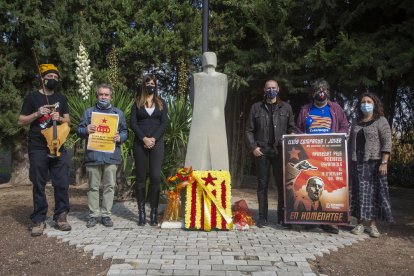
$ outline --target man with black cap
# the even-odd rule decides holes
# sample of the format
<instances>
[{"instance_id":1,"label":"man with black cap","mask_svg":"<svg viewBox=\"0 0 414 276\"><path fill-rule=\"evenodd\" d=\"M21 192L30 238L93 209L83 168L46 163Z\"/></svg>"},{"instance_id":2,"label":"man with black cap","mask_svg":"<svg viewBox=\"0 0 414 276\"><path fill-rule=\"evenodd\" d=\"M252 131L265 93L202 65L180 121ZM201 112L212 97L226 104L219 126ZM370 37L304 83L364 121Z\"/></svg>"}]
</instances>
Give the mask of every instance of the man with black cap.
<instances>
[{"instance_id":1,"label":"man with black cap","mask_svg":"<svg viewBox=\"0 0 414 276\"><path fill-rule=\"evenodd\" d=\"M47 217L48 205L45 190L46 183L49 175L54 189L55 206L53 219L56 228L62 231L70 231L71 227L67 220L67 215L69 211L69 197L68 193L69 183L69 161L63 145L58 150L59 154L52 156L48 147L48 143L41 131L51 127L55 120L57 125L70 122L67 100L65 96L55 91L57 85L59 81L59 72L56 66L52 64L40 64L39 69L43 86L38 90L27 94L24 100L20 115L18 119L18 125L23 126L30 125L28 141L28 151L30 164L29 177L33 184L33 200L34 210L30 217L33 223L31 234L33 236L41 236L45 227L45 222Z\"/></svg>"},{"instance_id":2,"label":"man with black cap","mask_svg":"<svg viewBox=\"0 0 414 276\"><path fill-rule=\"evenodd\" d=\"M268 80L263 90L264 94L264 100L254 103L251 108L246 128L247 142L255 158L257 173L257 193L259 209L259 218L256 225L261 228L267 225L268 221L268 192L269 170L272 166L272 171L274 176L278 192L278 206L277 210L278 216L278 223L285 228L289 228L292 226L284 224L284 204L282 160L283 153L282 150L282 136L285 134L296 133L296 128L294 122L294 118L291 106L279 98L279 88L278 83L274 80Z\"/></svg>"}]
</instances>

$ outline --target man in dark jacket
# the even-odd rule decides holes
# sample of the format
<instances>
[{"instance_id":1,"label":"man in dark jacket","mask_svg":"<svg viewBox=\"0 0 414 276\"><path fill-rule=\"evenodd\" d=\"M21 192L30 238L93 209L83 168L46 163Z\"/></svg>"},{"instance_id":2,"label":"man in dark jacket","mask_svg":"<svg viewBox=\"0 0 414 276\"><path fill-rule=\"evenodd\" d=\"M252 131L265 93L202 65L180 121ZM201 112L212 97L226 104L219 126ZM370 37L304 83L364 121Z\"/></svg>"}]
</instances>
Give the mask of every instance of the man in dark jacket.
<instances>
[{"instance_id":1,"label":"man in dark jacket","mask_svg":"<svg viewBox=\"0 0 414 276\"><path fill-rule=\"evenodd\" d=\"M97 97L97 101L96 105L87 109L84 113L77 130L77 134L82 138L88 139L89 135L97 131L97 126L91 123L92 112L115 114L119 115L117 132L114 137L115 148L114 152L108 152L94 151L86 149L87 141L85 144L85 160L89 186L88 197L88 204L90 215L86 227L94 227L97 223L100 216L102 224L107 227L112 227L113 223L110 217L113 203L114 193L114 189L116 182L116 178L117 166L121 164L122 159L120 149L120 145L128 139L128 131L124 114L121 110L111 105L113 89L110 85L102 84L96 88ZM99 207L99 188L102 180L103 191L102 208Z\"/></svg>"},{"instance_id":2,"label":"man in dark jacket","mask_svg":"<svg viewBox=\"0 0 414 276\"><path fill-rule=\"evenodd\" d=\"M257 169L257 192L259 208L259 219L257 223L257 227L263 227L267 225L268 219L268 193L269 171L271 165L278 192L278 222L284 227L284 204L283 183L282 160L283 153L282 150L282 135L295 132L296 128L294 122L294 118L291 106L287 103L280 100L278 96L279 92L279 88L278 83L274 80L269 80L265 83L264 90L264 100L253 104L250 111L246 129L246 133L248 144L254 156Z\"/></svg>"}]
</instances>

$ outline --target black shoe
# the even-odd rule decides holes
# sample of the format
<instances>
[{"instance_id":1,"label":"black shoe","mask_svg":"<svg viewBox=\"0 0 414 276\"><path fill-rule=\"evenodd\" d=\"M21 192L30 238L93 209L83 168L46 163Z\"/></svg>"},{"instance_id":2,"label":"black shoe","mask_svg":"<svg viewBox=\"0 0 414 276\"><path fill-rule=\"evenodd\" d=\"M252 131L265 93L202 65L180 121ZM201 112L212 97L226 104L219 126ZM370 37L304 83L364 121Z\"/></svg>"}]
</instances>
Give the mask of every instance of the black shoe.
<instances>
[{"instance_id":1,"label":"black shoe","mask_svg":"<svg viewBox=\"0 0 414 276\"><path fill-rule=\"evenodd\" d=\"M87 222L86 225L87 228L90 228L96 226L97 222L98 222L96 217L90 217Z\"/></svg>"},{"instance_id":2,"label":"black shoe","mask_svg":"<svg viewBox=\"0 0 414 276\"><path fill-rule=\"evenodd\" d=\"M292 229L292 225L291 224L287 224L283 222L280 222L279 225L281 228L286 229Z\"/></svg>"},{"instance_id":3,"label":"black shoe","mask_svg":"<svg viewBox=\"0 0 414 276\"><path fill-rule=\"evenodd\" d=\"M324 231L328 233L334 234L338 234L339 233L339 229L338 226L328 225L321 225L320 228Z\"/></svg>"},{"instance_id":4,"label":"black shoe","mask_svg":"<svg viewBox=\"0 0 414 276\"><path fill-rule=\"evenodd\" d=\"M157 215L158 217L158 212L157 208L152 208L150 214L150 225L153 226L157 226L158 224Z\"/></svg>"},{"instance_id":5,"label":"black shoe","mask_svg":"<svg viewBox=\"0 0 414 276\"><path fill-rule=\"evenodd\" d=\"M257 227L260 228L265 228L263 227L267 226L267 222L263 219L259 219L257 223L256 224Z\"/></svg>"},{"instance_id":6,"label":"black shoe","mask_svg":"<svg viewBox=\"0 0 414 276\"><path fill-rule=\"evenodd\" d=\"M318 229L318 225L308 224L304 226L304 229L307 231L311 231L316 230Z\"/></svg>"},{"instance_id":7,"label":"black shoe","mask_svg":"<svg viewBox=\"0 0 414 276\"><path fill-rule=\"evenodd\" d=\"M110 217L102 217L101 221L104 226L109 227L113 227L113 223Z\"/></svg>"}]
</instances>

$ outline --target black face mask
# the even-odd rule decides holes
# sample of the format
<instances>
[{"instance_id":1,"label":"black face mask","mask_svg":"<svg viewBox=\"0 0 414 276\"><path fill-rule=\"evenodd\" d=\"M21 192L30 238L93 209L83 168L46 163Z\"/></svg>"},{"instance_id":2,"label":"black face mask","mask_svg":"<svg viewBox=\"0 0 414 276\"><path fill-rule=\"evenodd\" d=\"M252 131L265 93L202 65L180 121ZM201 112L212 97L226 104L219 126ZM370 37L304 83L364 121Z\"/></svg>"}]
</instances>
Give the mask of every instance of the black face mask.
<instances>
[{"instance_id":1,"label":"black face mask","mask_svg":"<svg viewBox=\"0 0 414 276\"><path fill-rule=\"evenodd\" d=\"M151 86L147 85L146 88L148 94L150 94L150 95L155 93L156 92L156 88L155 86Z\"/></svg>"},{"instance_id":2,"label":"black face mask","mask_svg":"<svg viewBox=\"0 0 414 276\"><path fill-rule=\"evenodd\" d=\"M328 98L328 94L326 92L322 91L319 92L314 95L314 100L319 101L317 102L322 102L326 100Z\"/></svg>"},{"instance_id":3,"label":"black face mask","mask_svg":"<svg viewBox=\"0 0 414 276\"><path fill-rule=\"evenodd\" d=\"M58 84L58 81L55 79L44 79L44 83L45 87L49 89L50 90L54 90Z\"/></svg>"}]
</instances>

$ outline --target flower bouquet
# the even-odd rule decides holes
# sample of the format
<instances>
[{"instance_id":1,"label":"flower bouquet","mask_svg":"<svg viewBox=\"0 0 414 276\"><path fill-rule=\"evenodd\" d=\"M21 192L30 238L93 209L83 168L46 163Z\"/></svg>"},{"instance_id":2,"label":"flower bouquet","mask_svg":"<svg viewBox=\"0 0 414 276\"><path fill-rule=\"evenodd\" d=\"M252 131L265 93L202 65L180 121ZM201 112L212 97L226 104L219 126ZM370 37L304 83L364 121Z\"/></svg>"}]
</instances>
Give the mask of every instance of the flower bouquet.
<instances>
[{"instance_id":1,"label":"flower bouquet","mask_svg":"<svg viewBox=\"0 0 414 276\"><path fill-rule=\"evenodd\" d=\"M181 216L180 212L181 206L181 202L180 191L190 183L191 183L195 180L192 176L192 167L188 168L179 168L176 174L167 178L167 189L166 193L167 199L167 205L164 214L164 218L163 216L164 221L176 221L180 220Z\"/></svg>"}]
</instances>

